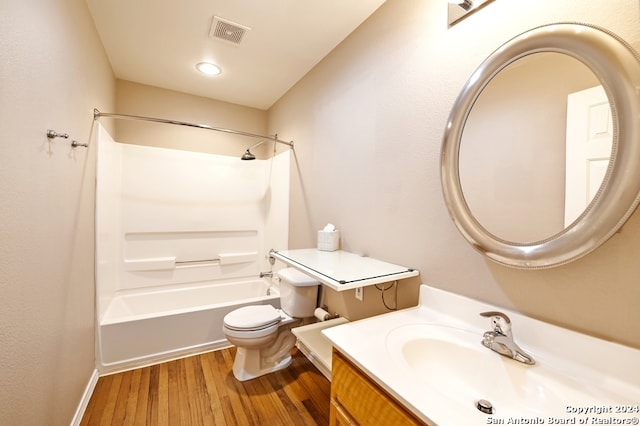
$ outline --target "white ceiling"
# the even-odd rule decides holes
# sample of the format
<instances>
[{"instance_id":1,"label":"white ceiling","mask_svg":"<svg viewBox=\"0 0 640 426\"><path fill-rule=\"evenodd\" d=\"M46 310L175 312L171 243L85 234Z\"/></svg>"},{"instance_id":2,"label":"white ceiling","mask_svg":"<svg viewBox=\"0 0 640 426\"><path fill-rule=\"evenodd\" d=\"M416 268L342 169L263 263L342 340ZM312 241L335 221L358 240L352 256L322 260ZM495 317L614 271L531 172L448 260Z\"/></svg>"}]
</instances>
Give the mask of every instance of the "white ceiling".
<instances>
[{"instance_id":1,"label":"white ceiling","mask_svg":"<svg viewBox=\"0 0 640 426\"><path fill-rule=\"evenodd\" d=\"M267 109L380 6L384 0L86 0L115 74L117 78L262 109ZM250 28L238 46L208 36L214 15ZM201 75L195 68L196 62L212 61L222 67L222 74L214 77Z\"/></svg>"}]
</instances>

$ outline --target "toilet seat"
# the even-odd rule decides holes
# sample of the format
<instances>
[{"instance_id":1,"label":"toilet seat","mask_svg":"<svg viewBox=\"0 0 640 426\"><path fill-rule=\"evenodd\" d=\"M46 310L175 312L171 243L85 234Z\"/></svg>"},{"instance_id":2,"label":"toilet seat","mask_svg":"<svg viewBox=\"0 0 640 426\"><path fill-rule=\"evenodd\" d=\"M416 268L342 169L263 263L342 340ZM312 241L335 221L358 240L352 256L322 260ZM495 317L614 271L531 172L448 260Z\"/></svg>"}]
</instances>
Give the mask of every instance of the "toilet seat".
<instances>
[{"instance_id":1,"label":"toilet seat","mask_svg":"<svg viewBox=\"0 0 640 426\"><path fill-rule=\"evenodd\" d=\"M252 305L239 308L229 313L224 317L223 324L226 333L232 336L247 338L250 336L255 337L261 337L267 335L276 331L282 318L281 313L270 305Z\"/></svg>"},{"instance_id":2,"label":"toilet seat","mask_svg":"<svg viewBox=\"0 0 640 426\"><path fill-rule=\"evenodd\" d=\"M257 339L265 337L271 335L276 336L278 331L279 325L278 323L266 327L265 328L249 330L245 329L235 329L231 328L225 324L223 326L223 332L227 338L233 338L246 340Z\"/></svg>"}]
</instances>

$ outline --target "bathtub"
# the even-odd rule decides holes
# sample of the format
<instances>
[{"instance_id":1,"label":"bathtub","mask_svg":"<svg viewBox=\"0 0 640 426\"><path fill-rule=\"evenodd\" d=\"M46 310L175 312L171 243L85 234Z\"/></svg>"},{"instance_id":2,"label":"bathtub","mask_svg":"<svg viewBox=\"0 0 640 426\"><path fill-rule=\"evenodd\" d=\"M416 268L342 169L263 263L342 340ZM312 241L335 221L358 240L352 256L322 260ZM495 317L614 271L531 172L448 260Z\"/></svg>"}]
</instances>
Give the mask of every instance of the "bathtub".
<instances>
[{"instance_id":1,"label":"bathtub","mask_svg":"<svg viewBox=\"0 0 640 426\"><path fill-rule=\"evenodd\" d=\"M205 283L193 286L152 291L136 292L117 295L112 299L99 322L98 337L99 369L101 374L126 370L221 348L229 345L222 332L222 325L224 316L238 307L255 304L271 304L276 307L280 307L278 288L267 279L250 279L238 281Z\"/></svg>"}]
</instances>

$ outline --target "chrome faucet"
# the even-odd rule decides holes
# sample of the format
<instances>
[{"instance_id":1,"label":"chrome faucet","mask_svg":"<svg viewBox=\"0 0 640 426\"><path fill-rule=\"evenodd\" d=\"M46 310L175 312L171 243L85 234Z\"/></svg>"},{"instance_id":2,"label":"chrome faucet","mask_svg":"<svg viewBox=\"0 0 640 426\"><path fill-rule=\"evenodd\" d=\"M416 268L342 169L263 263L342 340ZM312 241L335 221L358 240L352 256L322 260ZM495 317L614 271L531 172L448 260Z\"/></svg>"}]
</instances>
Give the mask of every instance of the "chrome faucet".
<instances>
[{"instance_id":1,"label":"chrome faucet","mask_svg":"<svg viewBox=\"0 0 640 426\"><path fill-rule=\"evenodd\" d=\"M490 318L493 330L485 332L483 336L482 344L488 348L500 354L511 358L517 361L531 365L536 363L531 356L527 354L514 342L511 330L511 321L507 315L501 312L494 311L480 313L479 315Z\"/></svg>"},{"instance_id":2,"label":"chrome faucet","mask_svg":"<svg viewBox=\"0 0 640 426\"><path fill-rule=\"evenodd\" d=\"M272 270L276 260L274 256L271 254L276 250L272 249L271 249L268 256L266 256L269 262L272 267L271 267L269 272L260 272L259 276L260 278L269 277L273 278L274 276L273 272Z\"/></svg>"}]
</instances>

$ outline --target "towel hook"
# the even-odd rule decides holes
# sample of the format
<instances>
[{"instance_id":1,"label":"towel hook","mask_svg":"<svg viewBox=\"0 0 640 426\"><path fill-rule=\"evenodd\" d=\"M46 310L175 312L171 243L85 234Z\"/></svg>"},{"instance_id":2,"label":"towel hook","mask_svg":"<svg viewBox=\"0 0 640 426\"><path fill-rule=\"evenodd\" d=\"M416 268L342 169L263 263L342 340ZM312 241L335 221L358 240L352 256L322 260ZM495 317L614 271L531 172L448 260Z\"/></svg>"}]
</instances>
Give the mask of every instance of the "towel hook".
<instances>
[{"instance_id":1,"label":"towel hook","mask_svg":"<svg viewBox=\"0 0 640 426\"><path fill-rule=\"evenodd\" d=\"M47 138L50 139L54 139L59 137L62 138L67 139L69 138L69 134L65 133L59 133L54 130L50 129L48 129L46 133ZM71 146L72 148L81 147L88 147L88 143L81 143L75 140L71 140Z\"/></svg>"},{"instance_id":2,"label":"towel hook","mask_svg":"<svg viewBox=\"0 0 640 426\"><path fill-rule=\"evenodd\" d=\"M48 129L46 135L48 139L53 139L59 137L66 139L70 138L68 137L70 136L66 133L59 133L51 129Z\"/></svg>"}]
</instances>

